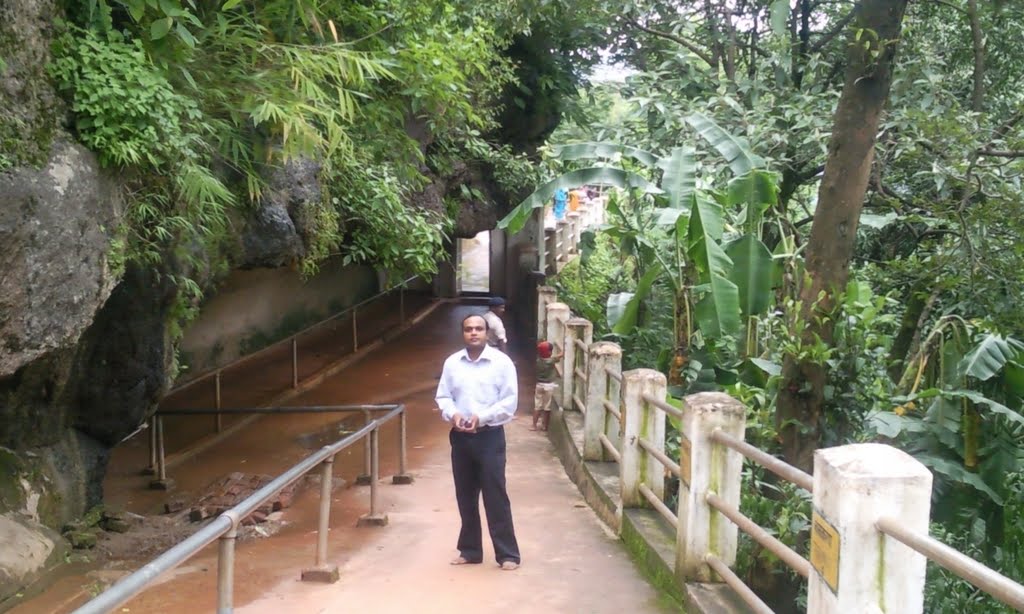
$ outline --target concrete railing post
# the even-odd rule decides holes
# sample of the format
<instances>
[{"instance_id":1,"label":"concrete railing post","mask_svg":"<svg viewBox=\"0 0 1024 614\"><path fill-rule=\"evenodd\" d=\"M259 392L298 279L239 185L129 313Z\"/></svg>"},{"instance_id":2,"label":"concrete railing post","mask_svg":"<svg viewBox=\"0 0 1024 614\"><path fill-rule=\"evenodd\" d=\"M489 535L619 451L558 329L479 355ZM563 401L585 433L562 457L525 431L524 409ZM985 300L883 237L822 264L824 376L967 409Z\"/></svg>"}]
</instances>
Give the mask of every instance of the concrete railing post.
<instances>
[{"instance_id":1,"label":"concrete railing post","mask_svg":"<svg viewBox=\"0 0 1024 614\"><path fill-rule=\"evenodd\" d=\"M923 611L926 558L899 542L881 535L874 525L881 516L898 519L907 529L924 534L928 533L932 480L932 475L924 465L903 451L883 444L856 444L815 451L814 459L813 513L811 532L811 563L814 570L809 579L808 614L830 614L877 611L919 614Z\"/></svg>"},{"instance_id":2,"label":"concrete railing post","mask_svg":"<svg viewBox=\"0 0 1024 614\"><path fill-rule=\"evenodd\" d=\"M557 246L558 238L557 230L554 228L544 228L545 245L544 256L545 258L542 270L546 275L552 275L558 272L556 263L558 256Z\"/></svg>"},{"instance_id":3,"label":"concrete railing post","mask_svg":"<svg viewBox=\"0 0 1024 614\"><path fill-rule=\"evenodd\" d=\"M568 254L575 255L578 251L578 243L581 226L581 220L580 215L576 210L567 214L567 219L569 223L568 232L568 239L569 245L567 251Z\"/></svg>"},{"instance_id":4,"label":"concrete railing post","mask_svg":"<svg viewBox=\"0 0 1024 614\"><path fill-rule=\"evenodd\" d=\"M639 439L644 439L659 451L664 450L665 428L665 413L653 407L642 398L645 393L661 399L666 398L667 380L663 374L653 369L634 369L623 373L620 409L623 416L623 427L620 467L620 479L622 504L624 508L648 506L640 490L640 484L646 484L657 497L662 498L664 493L664 468L658 460L640 446Z\"/></svg>"},{"instance_id":5,"label":"concrete railing post","mask_svg":"<svg viewBox=\"0 0 1024 614\"><path fill-rule=\"evenodd\" d=\"M557 292L554 287L546 286L537 286L537 336L538 340L546 339L548 329L547 324L547 306L552 303L557 302Z\"/></svg>"},{"instance_id":6,"label":"concrete railing post","mask_svg":"<svg viewBox=\"0 0 1024 614\"><path fill-rule=\"evenodd\" d=\"M599 438L601 434L607 435L612 442L617 440L608 435L608 420L614 420L616 437L619 430L618 421L606 411L605 401L611 398L618 399L620 392L619 383L607 374L609 370L621 373L622 350L617 344L610 342L597 342L588 346L586 405L584 420L584 435L583 456L586 461L604 461L610 460Z\"/></svg>"},{"instance_id":7,"label":"concrete railing post","mask_svg":"<svg viewBox=\"0 0 1024 614\"><path fill-rule=\"evenodd\" d=\"M578 347L577 340L582 341L587 348L593 341L593 324L584 318L574 317L566 321L563 363L562 407L567 410L586 411L576 402L577 398L582 405L585 393L585 384L577 385L576 369L580 369L585 374L586 365L586 352Z\"/></svg>"},{"instance_id":8,"label":"concrete railing post","mask_svg":"<svg viewBox=\"0 0 1024 614\"><path fill-rule=\"evenodd\" d=\"M717 429L741 441L744 437L746 409L741 402L724 393L706 392L687 396L680 428L680 468L681 478L679 487L676 574L681 581L712 582L712 573L705 560L706 554L713 554L727 566L732 566L735 561L737 544L737 526L708 505L705 498L711 491L730 506L739 508L743 458L739 453L711 441L711 434Z\"/></svg>"},{"instance_id":9,"label":"concrete railing post","mask_svg":"<svg viewBox=\"0 0 1024 614\"><path fill-rule=\"evenodd\" d=\"M581 204L577 210L580 216L580 224L579 228L580 232L589 228L592 224L592 213L590 209L587 205Z\"/></svg>"},{"instance_id":10,"label":"concrete railing post","mask_svg":"<svg viewBox=\"0 0 1024 614\"><path fill-rule=\"evenodd\" d=\"M556 222L557 240L557 251L555 272L557 273L558 269L562 265L568 260L569 252L569 243L570 223L565 219Z\"/></svg>"},{"instance_id":11,"label":"concrete railing post","mask_svg":"<svg viewBox=\"0 0 1024 614\"><path fill-rule=\"evenodd\" d=\"M547 324L546 339L555 346L555 352L564 352L564 336L565 324L568 320L570 316L570 309L567 304L556 302L547 304ZM563 398L562 393L562 384L564 373L564 357L560 364L563 373L563 377L556 378L556 383L558 386L553 396L554 400L564 408L561 404Z\"/></svg>"}]
</instances>

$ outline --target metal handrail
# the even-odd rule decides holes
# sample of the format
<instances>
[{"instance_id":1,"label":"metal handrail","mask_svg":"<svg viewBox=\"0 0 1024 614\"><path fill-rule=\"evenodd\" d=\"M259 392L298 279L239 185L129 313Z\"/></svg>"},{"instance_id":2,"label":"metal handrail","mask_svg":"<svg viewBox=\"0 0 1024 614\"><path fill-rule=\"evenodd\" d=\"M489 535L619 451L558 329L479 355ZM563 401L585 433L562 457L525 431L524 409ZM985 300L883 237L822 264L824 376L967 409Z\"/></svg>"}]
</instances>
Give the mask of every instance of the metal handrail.
<instances>
[{"instance_id":1,"label":"metal handrail","mask_svg":"<svg viewBox=\"0 0 1024 614\"><path fill-rule=\"evenodd\" d=\"M621 384L623 380L621 373L616 371L609 367L605 367L605 371L610 378L620 383Z\"/></svg>"},{"instance_id":2,"label":"metal handrail","mask_svg":"<svg viewBox=\"0 0 1024 614\"><path fill-rule=\"evenodd\" d=\"M241 415L273 414L330 413L346 413L360 411L364 413L368 424L370 420L370 412L391 410L399 405L392 404L364 404L354 405L302 406L235 408L201 408L179 409L159 409L150 419L151 425L149 441L150 449L150 470L155 476L155 483L165 482L167 478L167 459L165 451L163 416L188 416L234 414ZM404 443L406 436L406 419L403 411L401 419L400 436L403 443L400 447L399 474L404 476L407 461ZM371 462L369 446L366 448L365 469L368 475Z\"/></svg>"},{"instance_id":3,"label":"metal handrail","mask_svg":"<svg viewBox=\"0 0 1024 614\"><path fill-rule=\"evenodd\" d=\"M740 598L758 614L774 614L773 610L766 604L723 562L714 555L709 553L704 558L705 562L723 579L725 583L737 593Z\"/></svg>"},{"instance_id":4,"label":"metal handrail","mask_svg":"<svg viewBox=\"0 0 1024 614\"><path fill-rule=\"evenodd\" d=\"M582 383L587 383L587 375L582 369L578 368L574 368L574 376Z\"/></svg>"},{"instance_id":5,"label":"metal handrail","mask_svg":"<svg viewBox=\"0 0 1024 614\"><path fill-rule=\"evenodd\" d=\"M678 518L656 494L645 484L642 483L637 487L640 492L655 509L668 521L672 528L678 530Z\"/></svg>"},{"instance_id":6,"label":"metal handrail","mask_svg":"<svg viewBox=\"0 0 1024 614\"><path fill-rule=\"evenodd\" d=\"M576 408L582 413L585 414L586 412L586 407L584 403L581 398L577 395L573 393L572 399Z\"/></svg>"},{"instance_id":7,"label":"metal handrail","mask_svg":"<svg viewBox=\"0 0 1024 614\"><path fill-rule=\"evenodd\" d=\"M641 395L643 400L660 409L669 415L681 420L684 418L684 411L671 405L665 401L654 396L649 393L644 393Z\"/></svg>"},{"instance_id":8,"label":"metal handrail","mask_svg":"<svg viewBox=\"0 0 1024 614\"><path fill-rule=\"evenodd\" d=\"M765 530L735 508L730 506L714 492L708 492L705 497L707 504L719 512L752 538L805 578L809 578L811 566L808 560L801 556Z\"/></svg>"},{"instance_id":9,"label":"metal handrail","mask_svg":"<svg viewBox=\"0 0 1024 614\"><path fill-rule=\"evenodd\" d=\"M576 338L574 340L574 345L579 348L585 352L586 352L588 348L586 344L582 339Z\"/></svg>"},{"instance_id":10,"label":"metal handrail","mask_svg":"<svg viewBox=\"0 0 1024 614\"><path fill-rule=\"evenodd\" d=\"M347 314L370 302L387 295L396 290L403 291L410 282L415 280L420 276L412 276L393 286L344 309L336 314L310 325L303 329L256 351L217 367L197 374L192 378L170 389L167 394L179 392L197 383L218 375L221 371L244 363L283 344L294 341L299 337L312 330ZM296 359L294 346L293 348L293 364ZM404 299L402 309L404 313Z\"/></svg>"},{"instance_id":11,"label":"metal handrail","mask_svg":"<svg viewBox=\"0 0 1024 614\"><path fill-rule=\"evenodd\" d=\"M646 439L641 437L637 440L638 445L653 456L676 477L681 477L680 465L667 456L663 451L659 450L655 447Z\"/></svg>"},{"instance_id":12,"label":"metal handrail","mask_svg":"<svg viewBox=\"0 0 1024 614\"><path fill-rule=\"evenodd\" d=\"M784 479L809 492L813 492L813 477L791 465L774 457L751 445L727 434L719 429L715 429L711 434L711 440L734 450L749 459L761 465L773 473Z\"/></svg>"},{"instance_id":13,"label":"metal handrail","mask_svg":"<svg viewBox=\"0 0 1024 614\"><path fill-rule=\"evenodd\" d=\"M327 529L330 510L330 493L331 469L335 455L368 435L375 449L370 501L370 517L376 514L376 475L379 465L376 452L378 430L382 424L405 412L405 406L400 404L380 418L375 419L357 431L332 444L326 445L299 462L235 506L221 514L212 522L131 574L121 579L105 591L74 611L74 614L104 614L125 603L155 581L158 577L176 567L216 540L221 539L218 569L218 613L232 612L234 542L240 522L283 490L319 465L324 464L321 482L321 500L316 560L318 567L326 563Z\"/></svg>"},{"instance_id":14,"label":"metal handrail","mask_svg":"<svg viewBox=\"0 0 1024 614\"><path fill-rule=\"evenodd\" d=\"M606 411L610 413L614 416L621 422L622 417L620 412L618 408L612 402L607 399L603 399L602 403Z\"/></svg>"},{"instance_id":15,"label":"metal handrail","mask_svg":"<svg viewBox=\"0 0 1024 614\"><path fill-rule=\"evenodd\" d=\"M621 454L611 441L604 433L599 433L598 438L599 440L609 454L613 457L615 461L621 463Z\"/></svg>"},{"instance_id":16,"label":"metal handrail","mask_svg":"<svg viewBox=\"0 0 1024 614\"><path fill-rule=\"evenodd\" d=\"M905 528L895 518L883 517L876 521L876 528L881 532L923 555L929 559L990 595L995 599L1011 607L1020 612L1024 612L1024 586L960 552L927 535L921 534Z\"/></svg>"}]
</instances>

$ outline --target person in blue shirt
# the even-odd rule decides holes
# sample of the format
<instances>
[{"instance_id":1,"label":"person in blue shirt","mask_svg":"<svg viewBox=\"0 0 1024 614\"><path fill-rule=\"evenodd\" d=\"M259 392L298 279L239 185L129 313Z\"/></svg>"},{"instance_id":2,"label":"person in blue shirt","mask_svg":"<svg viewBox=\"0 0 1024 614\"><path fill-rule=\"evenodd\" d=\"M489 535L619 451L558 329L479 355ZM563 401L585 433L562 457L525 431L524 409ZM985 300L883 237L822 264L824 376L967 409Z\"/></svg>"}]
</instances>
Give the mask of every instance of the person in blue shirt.
<instances>
[{"instance_id":1,"label":"person in blue shirt","mask_svg":"<svg viewBox=\"0 0 1024 614\"><path fill-rule=\"evenodd\" d=\"M518 386L516 369L509 356L487 343L488 324L482 316L474 314L466 317L462 322L464 348L445 359L435 398L442 417L453 426L450 435L452 469L461 524L457 545L459 556L450 562L454 565L479 564L483 559L482 529L479 507L481 494L497 563L504 570L516 570L521 561L505 479L506 445L504 426L513 419L518 400Z\"/></svg>"},{"instance_id":2,"label":"person in blue shirt","mask_svg":"<svg viewBox=\"0 0 1024 614\"><path fill-rule=\"evenodd\" d=\"M568 199L568 191L564 188L558 188L554 195L554 204L553 211L556 221L564 219L566 211L566 207Z\"/></svg>"}]
</instances>

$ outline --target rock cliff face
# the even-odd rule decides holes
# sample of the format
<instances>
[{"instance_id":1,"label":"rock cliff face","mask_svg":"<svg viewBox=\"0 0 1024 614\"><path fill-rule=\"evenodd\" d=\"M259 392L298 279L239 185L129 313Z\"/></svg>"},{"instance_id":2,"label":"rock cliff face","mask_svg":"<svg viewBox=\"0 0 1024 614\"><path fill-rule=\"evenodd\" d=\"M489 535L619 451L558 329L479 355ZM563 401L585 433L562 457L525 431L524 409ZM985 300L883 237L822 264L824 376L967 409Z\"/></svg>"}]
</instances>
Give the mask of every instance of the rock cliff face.
<instances>
[{"instance_id":1,"label":"rock cliff face","mask_svg":"<svg viewBox=\"0 0 1024 614\"><path fill-rule=\"evenodd\" d=\"M75 344L113 288L116 278L108 257L121 206L116 187L101 171L94 156L82 147L62 139L55 142L48 162L40 169L21 167L0 175L0 190L5 204L0 210L0 243L4 246L0 263L0 377L10 376L29 363L49 353Z\"/></svg>"}]
</instances>

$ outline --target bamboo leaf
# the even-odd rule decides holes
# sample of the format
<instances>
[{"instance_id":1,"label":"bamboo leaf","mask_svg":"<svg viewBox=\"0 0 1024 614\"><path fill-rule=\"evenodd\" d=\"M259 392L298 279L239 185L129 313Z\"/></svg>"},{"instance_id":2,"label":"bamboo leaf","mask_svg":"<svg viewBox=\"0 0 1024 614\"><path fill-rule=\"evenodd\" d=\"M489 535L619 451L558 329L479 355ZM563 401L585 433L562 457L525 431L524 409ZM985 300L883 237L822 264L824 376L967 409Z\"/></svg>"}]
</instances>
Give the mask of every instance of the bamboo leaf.
<instances>
[{"instance_id":1,"label":"bamboo leaf","mask_svg":"<svg viewBox=\"0 0 1024 614\"><path fill-rule=\"evenodd\" d=\"M763 168L765 163L760 157L754 154L746 140L733 135L722 128L710 118L701 113L694 113L685 118L686 122L703 138L725 158L735 176L739 177L753 170Z\"/></svg>"},{"instance_id":2,"label":"bamboo leaf","mask_svg":"<svg viewBox=\"0 0 1024 614\"><path fill-rule=\"evenodd\" d=\"M543 207L553 196L556 190L560 188L568 189L589 184L603 184L621 188L637 188L647 193L659 195L662 191L657 186L638 174L611 167L594 167L569 172L554 179L543 185L521 202L503 218L498 223L498 228L507 229L509 233L515 234L523 228L533 209Z\"/></svg>"}]
</instances>

